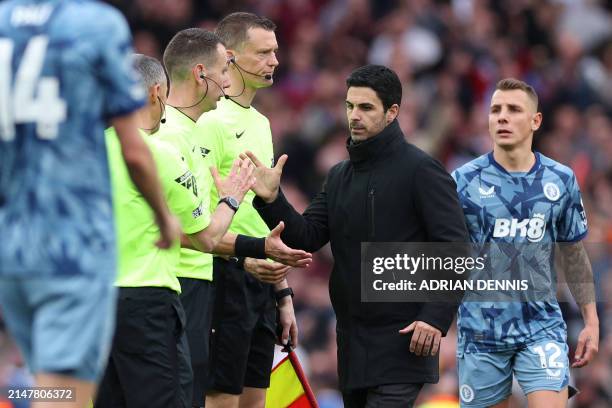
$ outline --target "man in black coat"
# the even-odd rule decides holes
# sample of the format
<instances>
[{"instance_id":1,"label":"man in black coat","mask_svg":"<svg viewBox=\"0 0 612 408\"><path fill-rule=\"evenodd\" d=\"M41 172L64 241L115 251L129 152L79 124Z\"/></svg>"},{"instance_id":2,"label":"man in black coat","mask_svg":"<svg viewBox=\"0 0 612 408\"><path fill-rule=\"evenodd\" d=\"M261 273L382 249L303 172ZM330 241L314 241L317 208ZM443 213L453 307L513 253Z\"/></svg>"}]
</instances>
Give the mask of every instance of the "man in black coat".
<instances>
[{"instance_id":1,"label":"man in black coat","mask_svg":"<svg viewBox=\"0 0 612 408\"><path fill-rule=\"evenodd\" d=\"M452 303L366 303L361 301L360 254L362 242L469 242L454 181L437 161L406 141L397 120L402 93L401 83L394 71L382 66L368 65L354 70L347 80L346 110L351 136L347 143L350 159L337 164L330 170L323 188L302 215L296 212L279 189L280 178L287 156L283 155L274 168L266 168L250 151L246 154L255 163L257 183L254 189L258 196L253 203L266 223L272 228L283 220L286 226L281 238L290 246L314 252L330 241L335 263L330 280L330 296L337 318L338 369L345 407L405 407L412 406L423 384L438 382L438 351L441 337L445 335L455 315L457 305Z\"/></svg>"}]
</instances>

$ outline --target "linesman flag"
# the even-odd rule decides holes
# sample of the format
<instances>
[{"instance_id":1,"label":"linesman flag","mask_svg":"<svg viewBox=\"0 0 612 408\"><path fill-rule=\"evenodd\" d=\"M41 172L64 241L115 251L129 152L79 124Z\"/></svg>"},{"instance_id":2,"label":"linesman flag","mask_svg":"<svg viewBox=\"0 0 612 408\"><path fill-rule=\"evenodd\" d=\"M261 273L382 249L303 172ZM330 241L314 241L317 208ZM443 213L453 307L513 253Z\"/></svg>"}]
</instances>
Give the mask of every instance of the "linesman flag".
<instances>
[{"instance_id":1,"label":"linesman flag","mask_svg":"<svg viewBox=\"0 0 612 408\"><path fill-rule=\"evenodd\" d=\"M318 404L311 389L297 356L290 346L282 349L289 354L275 366L272 371L270 381L270 386L266 394L266 408L318 408Z\"/></svg>"}]
</instances>

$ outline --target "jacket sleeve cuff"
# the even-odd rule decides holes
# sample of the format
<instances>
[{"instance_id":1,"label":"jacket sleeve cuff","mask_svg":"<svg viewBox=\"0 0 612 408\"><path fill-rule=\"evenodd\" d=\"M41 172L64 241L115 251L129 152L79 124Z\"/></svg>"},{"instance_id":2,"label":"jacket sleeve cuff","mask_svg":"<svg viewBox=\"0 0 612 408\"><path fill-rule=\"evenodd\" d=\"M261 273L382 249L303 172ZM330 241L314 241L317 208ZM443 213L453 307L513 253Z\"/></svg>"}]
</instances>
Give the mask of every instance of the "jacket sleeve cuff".
<instances>
[{"instance_id":1,"label":"jacket sleeve cuff","mask_svg":"<svg viewBox=\"0 0 612 408\"><path fill-rule=\"evenodd\" d=\"M257 210L263 210L267 209L271 207L273 208L283 201L287 201L286 200L282 192L282 190L279 186L279 190L276 199L270 203L265 202L261 197L257 196L256 195L252 202L253 207Z\"/></svg>"},{"instance_id":2,"label":"jacket sleeve cuff","mask_svg":"<svg viewBox=\"0 0 612 408\"><path fill-rule=\"evenodd\" d=\"M291 207L280 188L276 199L270 203L266 203L261 197L257 196L252 201L253 208L257 211L269 228L274 228L282 218L282 215L286 213Z\"/></svg>"},{"instance_id":3,"label":"jacket sleeve cuff","mask_svg":"<svg viewBox=\"0 0 612 408\"><path fill-rule=\"evenodd\" d=\"M426 303L415 320L424 322L436 328L441 331L443 336L445 337L453 321L457 311L458 305L450 303Z\"/></svg>"},{"instance_id":4,"label":"jacket sleeve cuff","mask_svg":"<svg viewBox=\"0 0 612 408\"><path fill-rule=\"evenodd\" d=\"M278 194L275 200L270 203L265 202L261 197L257 196L253 199L252 204L255 209L261 214L271 212L278 211L278 209L283 208L288 206L288 203L280 187Z\"/></svg>"}]
</instances>

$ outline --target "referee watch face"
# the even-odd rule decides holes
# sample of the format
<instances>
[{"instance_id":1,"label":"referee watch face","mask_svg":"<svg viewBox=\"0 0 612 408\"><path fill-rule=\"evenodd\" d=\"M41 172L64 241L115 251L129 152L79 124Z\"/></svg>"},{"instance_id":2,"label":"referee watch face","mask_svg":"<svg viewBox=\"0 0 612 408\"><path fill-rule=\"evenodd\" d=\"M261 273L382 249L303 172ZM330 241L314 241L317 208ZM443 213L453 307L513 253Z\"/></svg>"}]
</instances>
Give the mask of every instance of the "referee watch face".
<instances>
[{"instance_id":1,"label":"referee watch face","mask_svg":"<svg viewBox=\"0 0 612 408\"><path fill-rule=\"evenodd\" d=\"M347 118L352 140L358 142L366 140L380 133L386 127L389 122L381 100L373 89L368 87L350 87L347 92L346 105Z\"/></svg>"}]
</instances>

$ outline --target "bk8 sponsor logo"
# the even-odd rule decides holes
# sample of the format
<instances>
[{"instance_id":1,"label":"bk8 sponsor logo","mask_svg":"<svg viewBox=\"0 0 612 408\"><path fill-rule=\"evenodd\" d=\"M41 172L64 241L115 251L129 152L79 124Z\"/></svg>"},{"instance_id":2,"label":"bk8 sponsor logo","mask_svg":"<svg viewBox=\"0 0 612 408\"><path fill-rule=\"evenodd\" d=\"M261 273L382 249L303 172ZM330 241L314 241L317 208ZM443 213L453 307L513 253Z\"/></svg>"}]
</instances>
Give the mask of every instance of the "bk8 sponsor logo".
<instances>
[{"instance_id":1,"label":"bk8 sponsor logo","mask_svg":"<svg viewBox=\"0 0 612 408\"><path fill-rule=\"evenodd\" d=\"M529 242L538 242L544 237L546 222L544 214L540 214L536 213L530 218L520 220L515 218L508 219L506 218L496 218L494 228L493 237L497 238L514 237L519 236L523 238L527 238Z\"/></svg>"}]
</instances>

